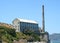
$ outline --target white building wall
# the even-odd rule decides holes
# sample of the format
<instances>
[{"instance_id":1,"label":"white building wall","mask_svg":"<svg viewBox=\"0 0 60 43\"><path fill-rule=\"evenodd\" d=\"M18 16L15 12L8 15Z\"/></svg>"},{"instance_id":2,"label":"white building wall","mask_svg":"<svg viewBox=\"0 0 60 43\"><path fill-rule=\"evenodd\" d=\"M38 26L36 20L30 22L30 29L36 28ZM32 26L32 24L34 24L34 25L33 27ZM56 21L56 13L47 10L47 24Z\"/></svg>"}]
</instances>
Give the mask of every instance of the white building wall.
<instances>
[{"instance_id":1,"label":"white building wall","mask_svg":"<svg viewBox=\"0 0 60 43\"><path fill-rule=\"evenodd\" d=\"M16 19L16 20L13 21L14 28L16 29L16 32L20 32L20 25L18 24L20 21Z\"/></svg>"}]
</instances>

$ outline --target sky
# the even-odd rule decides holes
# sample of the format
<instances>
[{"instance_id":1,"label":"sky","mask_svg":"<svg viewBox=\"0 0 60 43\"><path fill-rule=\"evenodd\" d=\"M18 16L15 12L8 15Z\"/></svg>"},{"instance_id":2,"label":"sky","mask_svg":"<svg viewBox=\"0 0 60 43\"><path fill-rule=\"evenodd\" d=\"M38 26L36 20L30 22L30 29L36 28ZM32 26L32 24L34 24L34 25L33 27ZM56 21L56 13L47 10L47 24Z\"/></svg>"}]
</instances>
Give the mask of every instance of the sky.
<instances>
[{"instance_id":1,"label":"sky","mask_svg":"<svg viewBox=\"0 0 60 43\"><path fill-rule=\"evenodd\" d=\"M38 22L40 28L42 25L42 5L44 5L45 17L45 31L49 32L49 34L56 33L60 33L60 0L0 0L0 22L9 23L7 24L12 24L12 21L16 18L20 18L25 19L34 20Z\"/></svg>"}]
</instances>

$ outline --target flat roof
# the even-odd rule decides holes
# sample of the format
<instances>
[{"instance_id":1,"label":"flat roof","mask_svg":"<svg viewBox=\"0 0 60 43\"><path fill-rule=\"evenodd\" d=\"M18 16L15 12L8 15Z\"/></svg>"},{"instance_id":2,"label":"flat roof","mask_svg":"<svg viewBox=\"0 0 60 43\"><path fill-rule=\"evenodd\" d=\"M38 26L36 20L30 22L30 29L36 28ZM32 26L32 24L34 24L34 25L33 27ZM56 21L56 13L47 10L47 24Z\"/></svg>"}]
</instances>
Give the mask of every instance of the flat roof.
<instances>
[{"instance_id":1,"label":"flat roof","mask_svg":"<svg viewBox=\"0 0 60 43\"><path fill-rule=\"evenodd\" d=\"M20 22L23 22L32 23L39 24L37 22L33 20L29 20L17 18Z\"/></svg>"}]
</instances>

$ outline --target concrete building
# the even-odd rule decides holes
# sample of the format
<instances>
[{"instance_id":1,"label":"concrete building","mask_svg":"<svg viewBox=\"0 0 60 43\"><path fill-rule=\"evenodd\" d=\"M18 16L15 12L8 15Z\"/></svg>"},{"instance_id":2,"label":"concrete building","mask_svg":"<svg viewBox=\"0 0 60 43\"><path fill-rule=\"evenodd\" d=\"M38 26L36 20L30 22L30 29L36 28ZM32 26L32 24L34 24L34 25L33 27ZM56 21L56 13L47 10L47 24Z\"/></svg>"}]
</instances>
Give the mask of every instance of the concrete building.
<instances>
[{"instance_id":1,"label":"concrete building","mask_svg":"<svg viewBox=\"0 0 60 43\"><path fill-rule=\"evenodd\" d=\"M13 24L16 29L17 32L22 32L26 29L30 29L35 31L34 32L40 35L40 42L43 43L50 43L49 37L49 33L45 31L45 24L44 11L44 5L42 5L42 27L39 32L39 27L37 22L35 21L22 19L17 18L13 20Z\"/></svg>"},{"instance_id":2,"label":"concrete building","mask_svg":"<svg viewBox=\"0 0 60 43\"><path fill-rule=\"evenodd\" d=\"M32 20L29 20L17 18L13 20L13 23L15 30L16 28L16 32L22 32L27 29L32 30L36 33L39 34L40 34L39 31L39 27L37 22Z\"/></svg>"}]
</instances>

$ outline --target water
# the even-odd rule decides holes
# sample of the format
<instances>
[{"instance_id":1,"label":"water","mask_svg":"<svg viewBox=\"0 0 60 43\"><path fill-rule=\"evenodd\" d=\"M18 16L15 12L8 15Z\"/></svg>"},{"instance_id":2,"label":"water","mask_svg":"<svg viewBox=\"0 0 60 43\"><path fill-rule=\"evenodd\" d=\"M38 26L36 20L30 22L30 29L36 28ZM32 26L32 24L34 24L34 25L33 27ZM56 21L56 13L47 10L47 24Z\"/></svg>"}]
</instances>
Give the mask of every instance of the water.
<instances>
[{"instance_id":1,"label":"water","mask_svg":"<svg viewBox=\"0 0 60 43\"><path fill-rule=\"evenodd\" d=\"M60 40L51 40L51 43L60 43Z\"/></svg>"}]
</instances>

